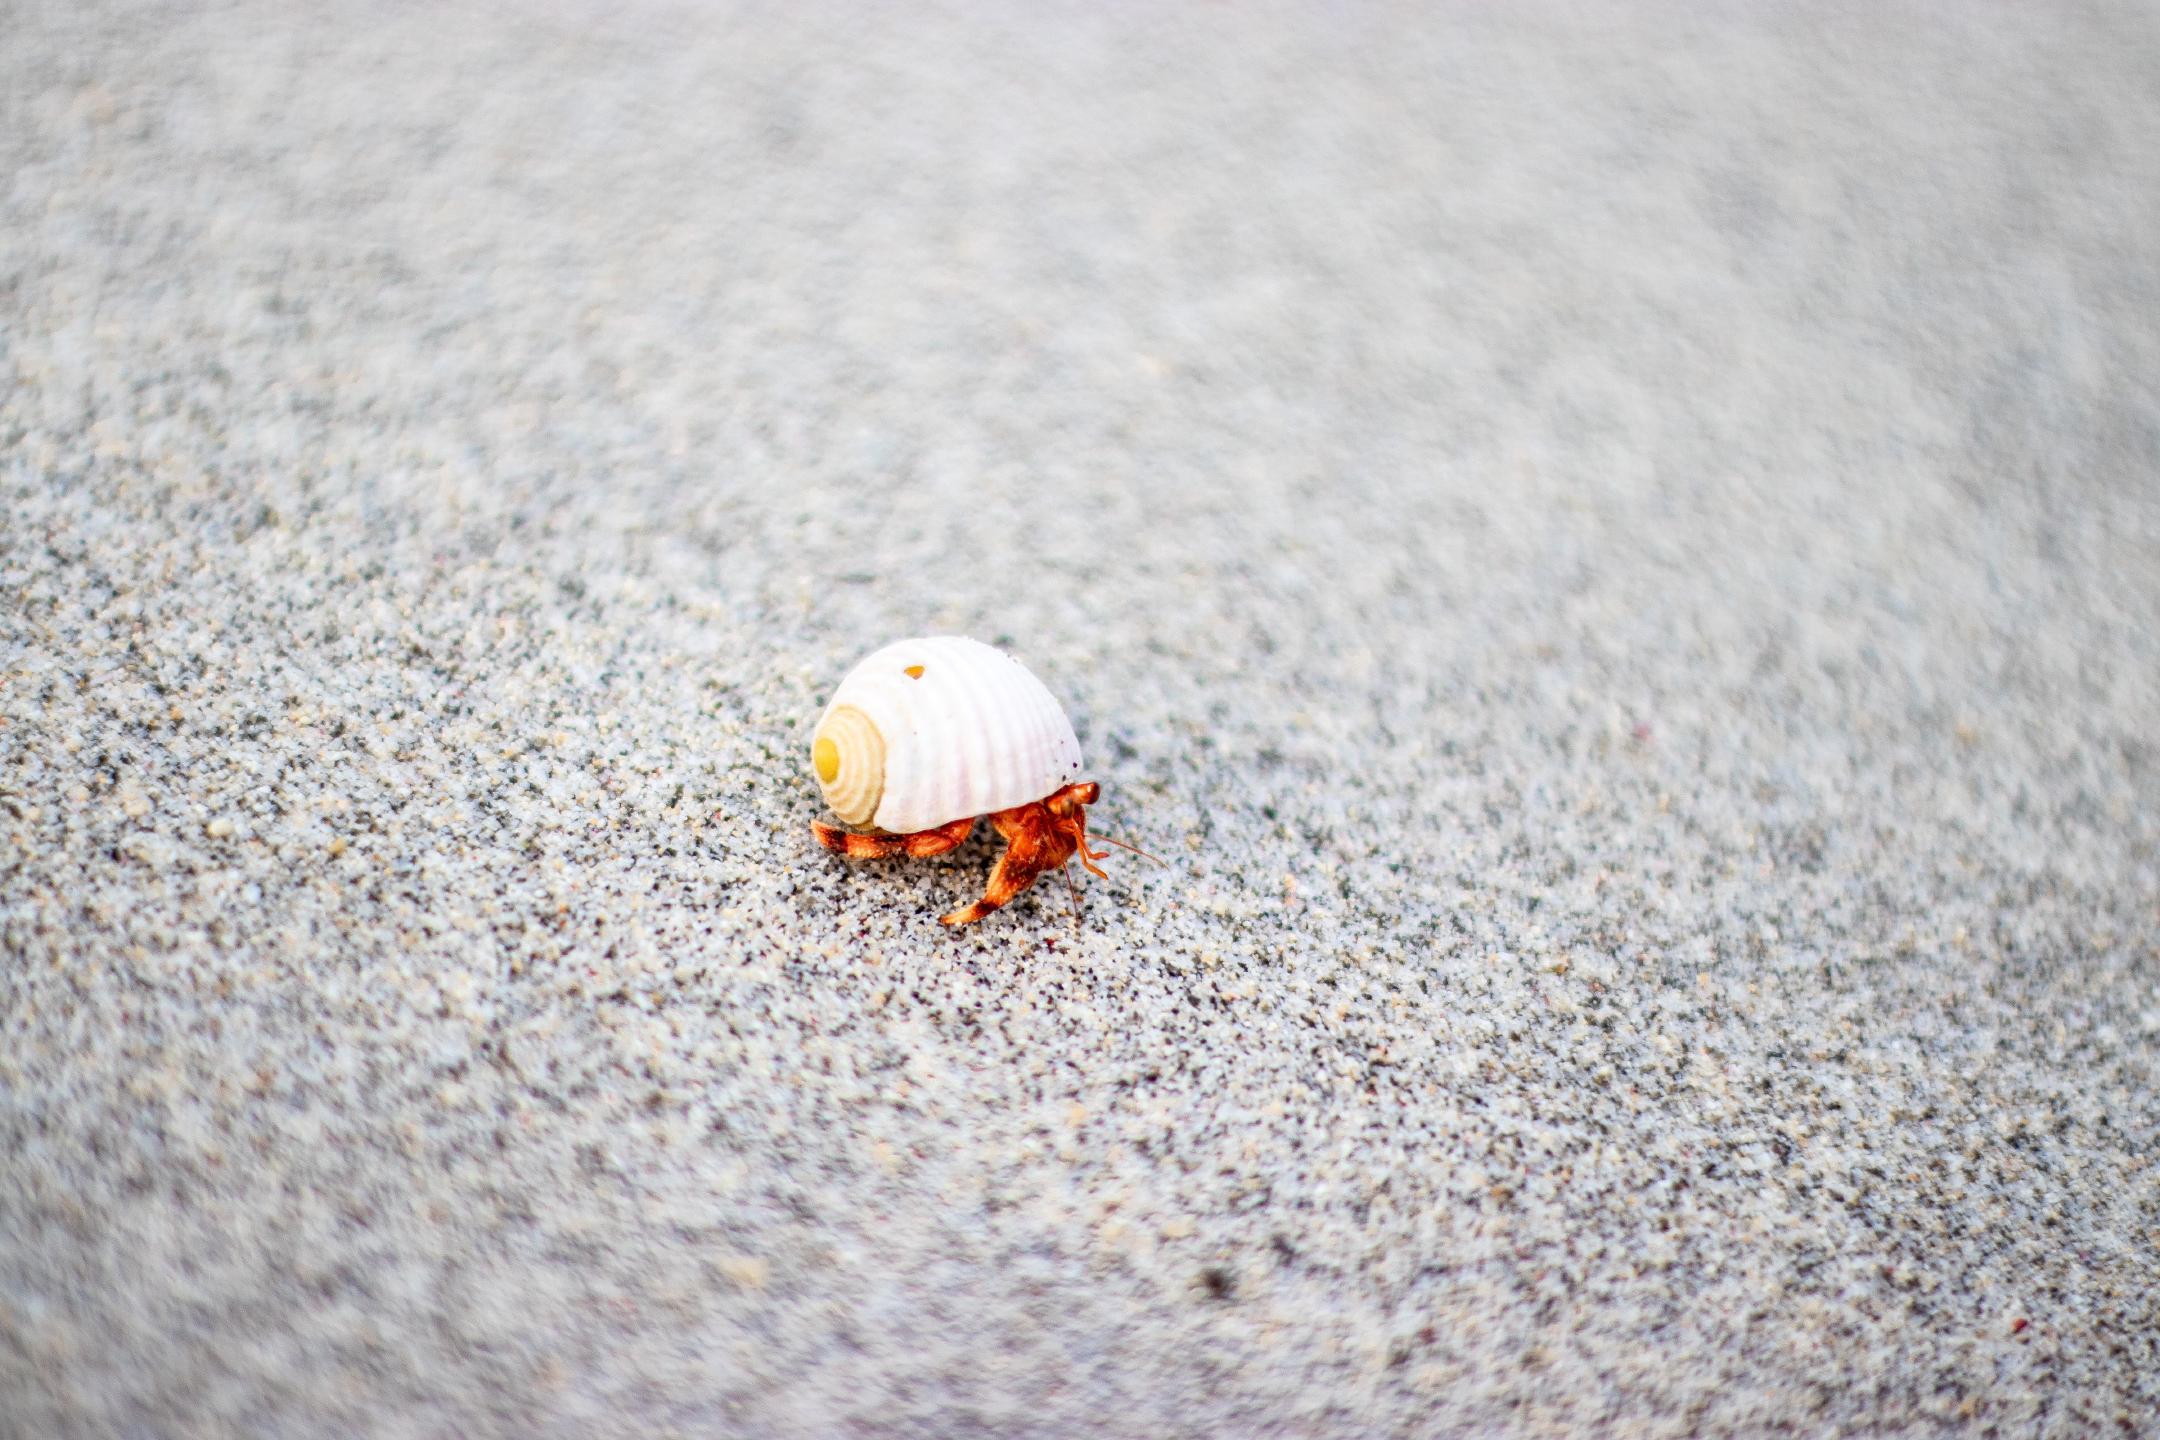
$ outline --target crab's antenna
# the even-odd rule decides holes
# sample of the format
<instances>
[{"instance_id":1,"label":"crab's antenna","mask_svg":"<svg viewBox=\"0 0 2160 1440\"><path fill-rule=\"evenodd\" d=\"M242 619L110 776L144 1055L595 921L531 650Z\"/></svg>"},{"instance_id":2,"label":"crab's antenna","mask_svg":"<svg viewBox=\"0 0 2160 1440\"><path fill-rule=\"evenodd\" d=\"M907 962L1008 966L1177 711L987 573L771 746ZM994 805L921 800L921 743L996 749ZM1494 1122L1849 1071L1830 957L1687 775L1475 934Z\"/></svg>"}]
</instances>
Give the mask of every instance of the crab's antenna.
<instances>
[{"instance_id":1,"label":"crab's antenna","mask_svg":"<svg viewBox=\"0 0 2160 1440\"><path fill-rule=\"evenodd\" d=\"M1117 846L1136 854L1153 863L1160 864L1166 863L1159 858L1127 842L1091 831L1088 838Z\"/></svg>"},{"instance_id":2,"label":"crab's antenna","mask_svg":"<svg viewBox=\"0 0 2160 1440\"><path fill-rule=\"evenodd\" d=\"M1077 887L1070 874L1070 862L1061 868L1068 890L1072 906L1074 928L1077 933L1080 929L1081 918L1080 901Z\"/></svg>"}]
</instances>

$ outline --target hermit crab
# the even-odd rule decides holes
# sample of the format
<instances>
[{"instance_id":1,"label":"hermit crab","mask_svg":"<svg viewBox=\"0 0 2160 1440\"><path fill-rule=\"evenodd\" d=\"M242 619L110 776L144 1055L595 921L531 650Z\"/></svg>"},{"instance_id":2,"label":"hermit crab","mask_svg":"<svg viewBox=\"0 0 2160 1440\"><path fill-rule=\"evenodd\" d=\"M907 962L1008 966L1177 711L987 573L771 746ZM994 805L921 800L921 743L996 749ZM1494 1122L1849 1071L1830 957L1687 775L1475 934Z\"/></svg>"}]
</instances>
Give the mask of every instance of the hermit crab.
<instances>
[{"instance_id":1,"label":"hermit crab","mask_svg":"<svg viewBox=\"0 0 2160 1440\"><path fill-rule=\"evenodd\" d=\"M1077 858L1090 873L1108 878L1095 863L1110 852L1089 850L1085 807L1097 801L1101 787L1084 776L1079 742L1062 708L1037 678L1005 653L969 638L940 636L900 641L873 652L848 673L819 719L811 744L811 764L829 807L852 830L815 820L812 834L827 850L851 858L929 857L964 843L978 818L986 815L1007 844L980 899L940 917L947 927L975 922L1008 904L1050 869L1064 869L1071 890L1070 861Z\"/></svg>"}]
</instances>

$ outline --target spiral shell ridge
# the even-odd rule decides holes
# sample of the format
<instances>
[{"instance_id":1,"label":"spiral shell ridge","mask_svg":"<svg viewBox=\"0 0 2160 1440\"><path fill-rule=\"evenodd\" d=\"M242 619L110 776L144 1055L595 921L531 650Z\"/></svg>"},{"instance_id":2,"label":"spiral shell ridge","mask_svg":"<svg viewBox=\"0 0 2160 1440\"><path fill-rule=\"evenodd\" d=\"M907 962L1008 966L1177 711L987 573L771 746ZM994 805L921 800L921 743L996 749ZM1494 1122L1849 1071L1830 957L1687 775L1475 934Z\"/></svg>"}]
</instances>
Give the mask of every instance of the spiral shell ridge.
<instances>
[{"instance_id":1,"label":"spiral shell ridge","mask_svg":"<svg viewBox=\"0 0 2160 1440\"><path fill-rule=\"evenodd\" d=\"M847 824L864 825L871 823L883 793L885 778L885 744L871 717L852 705L833 705L820 724L813 746L813 764L832 810Z\"/></svg>"}]
</instances>

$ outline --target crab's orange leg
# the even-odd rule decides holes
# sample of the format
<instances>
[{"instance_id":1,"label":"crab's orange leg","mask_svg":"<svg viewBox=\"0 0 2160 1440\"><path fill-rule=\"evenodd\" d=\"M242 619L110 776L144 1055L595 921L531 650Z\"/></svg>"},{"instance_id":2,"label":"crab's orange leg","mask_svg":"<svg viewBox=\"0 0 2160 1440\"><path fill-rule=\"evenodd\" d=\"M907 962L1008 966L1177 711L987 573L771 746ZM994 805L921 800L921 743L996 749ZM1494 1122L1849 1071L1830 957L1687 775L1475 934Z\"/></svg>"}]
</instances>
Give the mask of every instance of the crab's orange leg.
<instances>
[{"instance_id":1,"label":"crab's orange leg","mask_svg":"<svg viewBox=\"0 0 2160 1440\"><path fill-rule=\"evenodd\" d=\"M1109 856L1109 851L1094 852L1088 849L1083 835L1076 849L1076 855L1087 872L1101 878L1108 879L1108 874L1093 862Z\"/></svg>"},{"instance_id":2,"label":"crab's orange leg","mask_svg":"<svg viewBox=\"0 0 2160 1440\"><path fill-rule=\"evenodd\" d=\"M1109 856L1109 851L1092 851L1088 845L1084 810L1076 805L1064 823L1067 841L1073 848L1074 854L1087 872L1100 878L1108 879L1108 874L1093 862Z\"/></svg>"},{"instance_id":3,"label":"crab's orange leg","mask_svg":"<svg viewBox=\"0 0 2160 1440\"><path fill-rule=\"evenodd\" d=\"M1000 909L1029 888L1042 873L1062 866L1071 855L1069 840L1040 801L993 814L990 819L1007 844L988 881L983 898L941 917L941 923L951 927L972 923Z\"/></svg>"},{"instance_id":4,"label":"crab's orange leg","mask_svg":"<svg viewBox=\"0 0 2160 1440\"><path fill-rule=\"evenodd\" d=\"M916 858L925 858L950 851L966 840L974 825L974 817L967 817L934 829L902 835L871 835L855 833L821 821L812 822L813 835L822 846L835 853L852 858L889 858L903 855Z\"/></svg>"}]
</instances>

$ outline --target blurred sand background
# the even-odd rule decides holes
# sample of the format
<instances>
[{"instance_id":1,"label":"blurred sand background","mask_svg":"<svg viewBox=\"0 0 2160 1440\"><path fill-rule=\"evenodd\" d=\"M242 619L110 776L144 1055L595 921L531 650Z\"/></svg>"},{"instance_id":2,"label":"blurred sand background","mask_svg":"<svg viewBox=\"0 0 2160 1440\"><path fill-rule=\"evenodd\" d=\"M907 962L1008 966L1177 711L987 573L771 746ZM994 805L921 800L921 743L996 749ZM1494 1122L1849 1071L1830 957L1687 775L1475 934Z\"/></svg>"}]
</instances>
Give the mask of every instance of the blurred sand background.
<instances>
[{"instance_id":1,"label":"blurred sand background","mask_svg":"<svg viewBox=\"0 0 2160 1440\"><path fill-rule=\"evenodd\" d=\"M1074 6L128 5L0 2L0 1434L7 1436L808 1436L2160 1433L2160 862L2160 18L2150 6ZM847 664L899 635L952 630L1011 647L1069 704L1105 793L1095 823L1166 857L1089 883L1079 934L1056 884L957 937L933 917L979 891L992 843L925 863L851 868L810 848L806 729Z\"/></svg>"}]
</instances>

